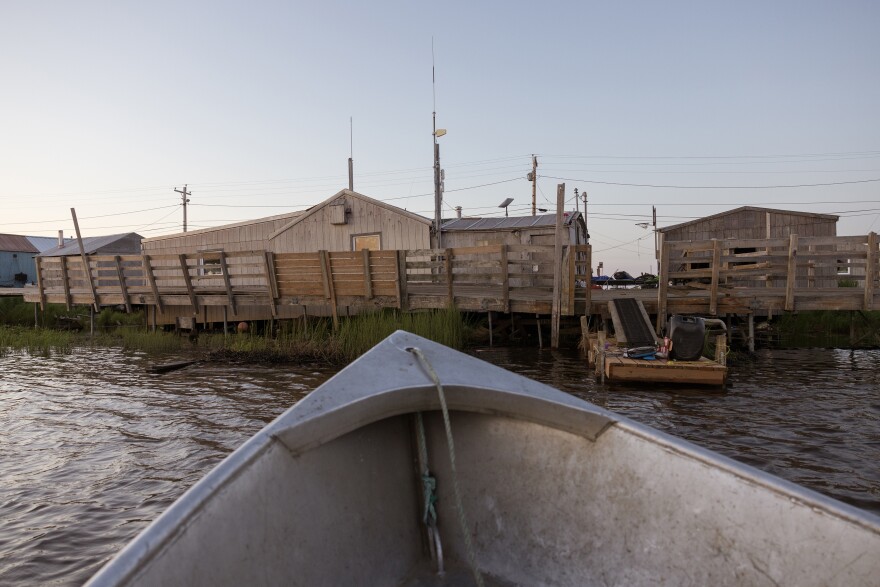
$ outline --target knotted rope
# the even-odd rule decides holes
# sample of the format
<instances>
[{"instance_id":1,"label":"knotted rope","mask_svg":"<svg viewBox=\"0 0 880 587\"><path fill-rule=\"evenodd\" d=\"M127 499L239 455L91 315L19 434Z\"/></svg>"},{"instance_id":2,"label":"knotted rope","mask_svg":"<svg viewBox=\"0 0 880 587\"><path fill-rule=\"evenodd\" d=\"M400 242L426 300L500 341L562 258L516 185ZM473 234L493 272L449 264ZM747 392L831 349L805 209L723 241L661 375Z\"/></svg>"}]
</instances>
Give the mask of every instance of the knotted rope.
<instances>
[{"instance_id":1,"label":"knotted rope","mask_svg":"<svg viewBox=\"0 0 880 587\"><path fill-rule=\"evenodd\" d=\"M436 387L441 405L451 468L454 494L460 527L462 532L471 569L476 583L478 587L484 587L484 582L482 576L477 567L476 557L462 501L458 480L454 445L448 408L442 385L438 376L425 355L416 346L406 349L418 359L419 363ZM420 456L424 457L423 463L427 464L427 448L422 455L422 445L424 441L424 431L421 414L419 414L420 436ZM426 496L426 508L425 517L429 516ZM433 511L433 501L429 509Z\"/></svg>"}]
</instances>

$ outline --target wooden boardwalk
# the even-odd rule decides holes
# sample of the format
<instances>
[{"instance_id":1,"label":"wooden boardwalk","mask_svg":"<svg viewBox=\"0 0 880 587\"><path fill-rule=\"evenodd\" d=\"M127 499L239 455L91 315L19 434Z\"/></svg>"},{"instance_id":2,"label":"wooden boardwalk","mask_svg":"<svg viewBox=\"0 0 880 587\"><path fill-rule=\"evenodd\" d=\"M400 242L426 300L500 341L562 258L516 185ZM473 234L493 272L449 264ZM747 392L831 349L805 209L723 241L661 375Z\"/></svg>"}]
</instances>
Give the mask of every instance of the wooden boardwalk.
<instances>
[{"instance_id":1,"label":"wooden boardwalk","mask_svg":"<svg viewBox=\"0 0 880 587\"><path fill-rule=\"evenodd\" d=\"M630 297L640 299L649 313L658 316L658 332L668 315L774 314L800 310L880 310L878 281L880 258L876 233L860 237L839 237L683 242L663 243L658 289L593 289L588 286L592 269L590 245L554 246L503 245L435 250L332 252L276 254L264 251L228 253L216 252L182 255L131 255L95 256L79 257L38 257L38 286L14 290L28 302L104 306L148 306L159 323L173 322L175 316L203 316L203 320L283 318L308 313L337 316L352 309L390 307L411 310L455 306L462 310L566 316L607 314L607 300Z\"/></svg>"}]
</instances>

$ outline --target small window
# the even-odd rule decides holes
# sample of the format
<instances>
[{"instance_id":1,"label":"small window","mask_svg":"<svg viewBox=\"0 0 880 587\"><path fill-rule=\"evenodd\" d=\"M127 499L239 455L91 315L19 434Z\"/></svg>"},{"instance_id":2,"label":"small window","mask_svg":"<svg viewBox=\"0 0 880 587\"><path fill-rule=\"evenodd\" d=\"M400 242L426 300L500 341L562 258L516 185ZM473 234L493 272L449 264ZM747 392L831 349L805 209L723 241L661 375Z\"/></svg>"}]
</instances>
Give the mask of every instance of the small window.
<instances>
[{"instance_id":1,"label":"small window","mask_svg":"<svg viewBox=\"0 0 880 587\"><path fill-rule=\"evenodd\" d=\"M837 261L837 275L850 275L851 273L850 259L843 260L839 259Z\"/></svg>"},{"instance_id":2,"label":"small window","mask_svg":"<svg viewBox=\"0 0 880 587\"><path fill-rule=\"evenodd\" d=\"M199 251L203 255L199 260L199 275L205 276L222 275L222 268L219 257L220 256L214 257L209 253L218 252L215 250L213 251Z\"/></svg>"},{"instance_id":3,"label":"small window","mask_svg":"<svg viewBox=\"0 0 880 587\"><path fill-rule=\"evenodd\" d=\"M371 250L381 250L381 236L378 232L374 234L356 235L352 235L352 251Z\"/></svg>"}]
</instances>

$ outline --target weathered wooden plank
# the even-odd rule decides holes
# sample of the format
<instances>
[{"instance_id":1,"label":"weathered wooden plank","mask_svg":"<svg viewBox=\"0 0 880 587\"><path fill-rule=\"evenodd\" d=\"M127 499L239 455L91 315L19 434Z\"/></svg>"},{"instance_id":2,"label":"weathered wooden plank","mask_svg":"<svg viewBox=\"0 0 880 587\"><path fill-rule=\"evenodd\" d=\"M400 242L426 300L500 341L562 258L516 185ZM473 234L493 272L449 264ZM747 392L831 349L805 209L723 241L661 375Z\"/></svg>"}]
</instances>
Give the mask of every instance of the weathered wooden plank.
<instances>
[{"instance_id":1,"label":"weathered wooden plank","mask_svg":"<svg viewBox=\"0 0 880 587\"><path fill-rule=\"evenodd\" d=\"M187 254L180 254L178 257L187 292L190 300L190 304L192 307L194 312L198 312L198 305L192 282L187 260Z\"/></svg>"},{"instance_id":2,"label":"weathered wooden plank","mask_svg":"<svg viewBox=\"0 0 880 587\"><path fill-rule=\"evenodd\" d=\"M66 307L68 311L72 309L70 287L70 283L67 271L67 257L61 257L61 264L60 262L62 284L64 292L64 298Z\"/></svg>"},{"instance_id":3,"label":"weathered wooden plank","mask_svg":"<svg viewBox=\"0 0 880 587\"><path fill-rule=\"evenodd\" d=\"M502 294L502 300L503 310L506 314L510 312L510 292L509 288L510 284L509 279L508 250L507 246L501 246L500 251L500 261L502 284L501 282Z\"/></svg>"},{"instance_id":4,"label":"weathered wooden plank","mask_svg":"<svg viewBox=\"0 0 880 587\"><path fill-rule=\"evenodd\" d=\"M409 308L408 303L408 294L407 289L408 281L407 270L406 251L400 250L397 254L397 273L396 277L397 281L397 298L398 308L402 310L406 310Z\"/></svg>"},{"instance_id":5,"label":"weathered wooden plank","mask_svg":"<svg viewBox=\"0 0 880 587\"><path fill-rule=\"evenodd\" d=\"M872 232L868 234L867 243L864 288L863 309L868 312L874 309L875 280L878 278L878 237L876 233Z\"/></svg>"},{"instance_id":6,"label":"weathered wooden plank","mask_svg":"<svg viewBox=\"0 0 880 587\"><path fill-rule=\"evenodd\" d=\"M661 252L660 257L660 266L658 280L658 293L657 291L658 306L656 326L656 332L661 333L664 331L666 325L667 303L669 276L669 260L670 250L668 245L665 241L663 233L660 233L660 239L659 248Z\"/></svg>"},{"instance_id":7,"label":"weathered wooden plank","mask_svg":"<svg viewBox=\"0 0 880 587\"><path fill-rule=\"evenodd\" d=\"M236 317L237 313L236 309L234 296L232 290L232 286L229 274L229 268L227 264L226 257L223 251L217 253L224 285L227 296L228 305L232 312L232 316Z\"/></svg>"},{"instance_id":8,"label":"weathered wooden plank","mask_svg":"<svg viewBox=\"0 0 880 587\"><path fill-rule=\"evenodd\" d=\"M792 234L790 238L788 270L786 278L785 297L785 311L793 311L795 308L795 301L794 292L797 275L797 263L798 235Z\"/></svg>"},{"instance_id":9,"label":"weathered wooden plank","mask_svg":"<svg viewBox=\"0 0 880 587\"><path fill-rule=\"evenodd\" d=\"M362 250L363 274L363 281L366 299L370 299L373 297L372 286L372 281L370 261L370 252L367 248Z\"/></svg>"},{"instance_id":10,"label":"weathered wooden plank","mask_svg":"<svg viewBox=\"0 0 880 587\"><path fill-rule=\"evenodd\" d=\"M326 294L330 301L334 330L337 330L339 326L338 311L337 301L332 276L333 267L328 252L325 250L321 251L322 263L322 267L324 270L324 281Z\"/></svg>"},{"instance_id":11,"label":"weathered wooden plank","mask_svg":"<svg viewBox=\"0 0 880 587\"><path fill-rule=\"evenodd\" d=\"M721 265L721 242L713 238L713 256L711 268L711 286L710 293L709 314L713 316L717 315L719 280Z\"/></svg>"},{"instance_id":12,"label":"weathered wooden plank","mask_svg":"<svg viewBox=\"0 0 880 587\"><path fill-rule=\"evenodd\" d=\"M445 267L446 281L448 289L448 301L449 307L454 306L454 295L453 276L452 263L453 255L451 249L446 249L445 256Z\"/></svg>"},{"instance_id":13,"label":"weathered wooden plank","mask_svg":"<svg viewBox=\"0 0 880 587\"><path fill-rule=\"evenodd\" d=\"M499 255L504 247L504 245L486 245L488 246L464 247L457 247L450 249L455 257L473 255Z\"/></svg>"},{"instance_id":14,"label":"weathered wooden plank","mask_svg":"<svg viewBox=\"0 0 880 587\"><path fill-rule=\"evenodd\" d=\"M507 247L509 253L542 253L548 255L551 259L554 251L554 245L529 245L509 244Z\"/></svg>"},{"instance_id":15,"label":"weathered wooden plank","mask_svg":"<svg viewBox=\"0 0 880 587\"><path fill-rule=\"evenodd\" d=\"M575 277L575 268L576 254L571 246L566 248L566 253L568 257L568 272L566 288L568 293L567 300L566 315L572 315L574 313L576 282Z\"/></svg>"},{"instance_id":16,"label":"weathered wooden plank","mask_svg":"<svg viewBox=\"0 0 880 587\"><path fill-rule=\"evenodd\" d=\"M120 256L116 255L114 258L118 284L122 298L123 298L127 313L132 313L132 308L127 290L125 277Z\"/></svg>"}]
</instances>

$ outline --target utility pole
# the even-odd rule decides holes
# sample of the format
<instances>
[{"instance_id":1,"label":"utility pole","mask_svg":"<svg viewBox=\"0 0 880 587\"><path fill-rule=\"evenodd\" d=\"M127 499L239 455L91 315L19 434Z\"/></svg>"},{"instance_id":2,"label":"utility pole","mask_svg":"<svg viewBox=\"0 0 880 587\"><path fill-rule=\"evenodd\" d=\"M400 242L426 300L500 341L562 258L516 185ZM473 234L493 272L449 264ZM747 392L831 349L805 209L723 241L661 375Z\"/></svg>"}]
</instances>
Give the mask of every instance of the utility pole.
<instances>
[{"instance_id":1,"label":"utility pole","mask_svg":"<svg viewBox=\"0 0 880 587\"><path fill-rule=\"evenodd\" d=\"M531 173L527 175L527 179L532 182L532 216L536 216L536 183L537 175L536 171L538 165L536 156L533 153L532 158L532 169Z\"/></svg>"},{"instance_id":2,"label":"utility pole","mask_svg":"<svg viewBox=\"0 0 880 587\"><path fill-rule=\"evenodd\" d=\"M584 207L584 220L586 233L585 238L586 236L586 242L589 243L589 238L590 238L588 226L587 203L588 196L587 191L582 191L582 195Z\"/></svg>"},{"instance_id":3,"label":"utility pole","mask_svg":"<svg viewBox=\"0 0 880 587\"><path fill-rule=\"evenodd\" d=\"M192 193L187 191L187 183L182 190L175 188L174 191L181 194L182 203L183 209L183 232L187 232L187 204L190 201L187 196L192 195Z\"/></svg>"},{"instance_id":4,"label":"utility pole","mask_svg":"<svg viewBox=\"0 0 880 587\"><path fill-rule=\"evenodd\" d=\"M652 206L652 222L654 237L655 253L655 257L657 261L657 267L658 275L659 277L660 265L660 257L658 235L657 227L657 223L656 206ZM751 314L750 319L751 321Z\"/></svg>"}]
</instances>

